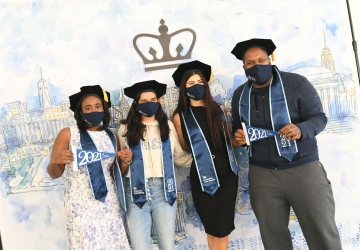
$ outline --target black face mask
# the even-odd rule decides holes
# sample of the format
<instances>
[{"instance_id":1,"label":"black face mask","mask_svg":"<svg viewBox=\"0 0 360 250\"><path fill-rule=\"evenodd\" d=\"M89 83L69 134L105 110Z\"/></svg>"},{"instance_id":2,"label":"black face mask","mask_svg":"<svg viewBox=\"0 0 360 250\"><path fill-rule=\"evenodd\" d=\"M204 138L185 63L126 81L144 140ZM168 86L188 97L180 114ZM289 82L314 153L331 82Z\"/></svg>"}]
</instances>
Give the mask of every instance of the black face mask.
<instances>
[{"instance_id":1,"label":"black face mask","mask_svg":"<svg viewBox=\"0 0 360 250\"><path fill-rule=\"evenodd\" d=\"M93 112L89 113L82 113L81 115L85 122L91 126L98 126L103 120L105 116L105 113L103 112Z\"/></svg>"},{"instance_id":2,"label":"black face mask","mask_svg":"<svg viewBox=\"0 0 360 250\"><path fill-rule=\"evenodd\" d=\"M271 63L266 65L254 65L254 66L250 68L245 70L245 73L247 77L251 82L261 85L265 83L270 78L272 71Z\"/></svg>"},{"instance_id":3,"label":"black face mask","mask_svg":"<svg viewBox=\"0 0 360 250\"><path fill-rule=\"evenodd\" d=\"M188 97L194 100L202 100L205 95L205 86L200 84L196 84L188 88L186 88L186 93Z\"/></svg>"},{"instance_id":4,"label":"black face mask","mask_svg":"<svg viewBox=\"0 0 360 250\"><path fill-rule=\"evenodd\" d=\"M160 105L159 102L145 102L147 103L137 104L136 109L136 111L145 116L146 117L152 117L158 110Z\"/></svg>"}]
</instances>

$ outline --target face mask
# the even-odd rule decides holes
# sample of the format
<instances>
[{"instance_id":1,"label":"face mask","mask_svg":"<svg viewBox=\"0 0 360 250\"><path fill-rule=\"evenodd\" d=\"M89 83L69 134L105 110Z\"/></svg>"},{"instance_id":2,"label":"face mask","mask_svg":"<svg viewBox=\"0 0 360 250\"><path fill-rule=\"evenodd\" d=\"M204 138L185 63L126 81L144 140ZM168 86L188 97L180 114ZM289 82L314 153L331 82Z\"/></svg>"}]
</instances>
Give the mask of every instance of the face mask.
<instances>
[{"instance_id":1,"label":"face mask","mask_svg":"<svg viewBox=\"0 0 360 250\"><path fill-rule=\"evenodd\" d=\"M145 116L146 117L151 117L158 111L159 107L159 102L145 102L147 103L137 104L136 109L136 111Z\"/></svg>"},{"instance_id":2,"label":"face mask","mask_svg":"<svg viewBox=\"0 0 360 250\"><path fill-rule=\"evenodd\" d=\"M82 113L81 115L83 119L88 124L91 126L97 126L101 123L105 116L104 112L93 112L89 113Z\"/></svg>"},{"instance_id":3,"label":"face mask","mask_svg":"<svg viewBox=\"0 0 360 250\"><path fill-rule=\"evenodd\" d=\"M272 69L271 64L266 64L268 65L256 65L250 68L245 70L245 73L249 80L254 83L261 85L265 83L269 78L272 72Z\"/></svg>"},{"instance_id":4,"label":"face mask","mask_svg":"<svg viewBox=\"0 0 360 250\"><path fill-rule=\"evenodd\" d=\"M205 95L205 87L204 85L196 84L188 88L186 88L186 92L187 96L194 100L201 100Z\"/></svg>"}]
</instances>

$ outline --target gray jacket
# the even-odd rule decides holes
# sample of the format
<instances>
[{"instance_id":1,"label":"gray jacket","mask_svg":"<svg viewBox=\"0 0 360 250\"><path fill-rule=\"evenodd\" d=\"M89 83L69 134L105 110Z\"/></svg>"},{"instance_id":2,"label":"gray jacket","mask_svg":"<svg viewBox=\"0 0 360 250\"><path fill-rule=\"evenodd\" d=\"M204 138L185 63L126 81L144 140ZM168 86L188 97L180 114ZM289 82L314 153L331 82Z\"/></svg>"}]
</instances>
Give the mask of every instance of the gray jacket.
<instances>
[{"instance_id":1,"label":"gray jacket","mask_svg":"<svg viewBox=\"0 0 360 250\"><path fill-rule=\"evenodd\" d=\"M327 118L323 110L322 104L317 92L310 82L304 77L295 73L280 72L283 83L285 93L290 116L292 123L296 125L301 129L302 137L297 142L298 152L291 163L278 154L274 138L273 137L252 143L252 157L250 157L250 164L262 167L278 169L284 169L299 166L319 159L316 135L323 131L327 123ZM269 102L269 94L268 90L263 97L254 87L251 91L250 104L251 105L250 112L251 126L272 130ZM242 92L245 85L244 84L235 89L232 99L232 111L233 123L232 127L233 133L238 129L242 129L239 113L239 100Z\"/></svg>"}]
</instances>

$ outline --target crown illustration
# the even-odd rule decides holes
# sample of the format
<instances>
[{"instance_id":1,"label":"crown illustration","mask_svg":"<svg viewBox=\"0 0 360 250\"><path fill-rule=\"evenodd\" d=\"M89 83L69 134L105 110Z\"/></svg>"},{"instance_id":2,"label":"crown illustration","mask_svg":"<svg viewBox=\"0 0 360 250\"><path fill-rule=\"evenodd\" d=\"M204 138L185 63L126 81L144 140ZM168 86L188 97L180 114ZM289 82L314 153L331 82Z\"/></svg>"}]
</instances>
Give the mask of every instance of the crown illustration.
<instances>
[{"instance_id":1,"label":"crown illustration","mask_svg":"<svg viewBox=\"0 0 360 250\"><path fill-rule=\"evenodd\" d=\"M135 49L142 59L145 65L150 64L180 60L186 59L190 59L193 48L195 44L196 38L196 33L192 29L188 28L181 29L170 34L167 34L168 30L168 26L164 25L165 21L161 18L159 30L160 35L144 34L139 34L133 38L133 44ZM148 52L153 57L151 60L147 59L144 55L139 49L137 45L137 40L141 37L146 37L158 39L163 51L163 55L161 59L156 56L157 51L151 47ZM187 53L183 56L180 54L184 48L181 43L175 48L177 53L175 57L171 56L169 48L171 39L176 35L183 32L189 32L192 34L193 38L191 45ZM150 71L177 67L181 63L174 63L176 64L160 65L162 66L145 67L145 71Z\"/></svg>"}]
</instances>

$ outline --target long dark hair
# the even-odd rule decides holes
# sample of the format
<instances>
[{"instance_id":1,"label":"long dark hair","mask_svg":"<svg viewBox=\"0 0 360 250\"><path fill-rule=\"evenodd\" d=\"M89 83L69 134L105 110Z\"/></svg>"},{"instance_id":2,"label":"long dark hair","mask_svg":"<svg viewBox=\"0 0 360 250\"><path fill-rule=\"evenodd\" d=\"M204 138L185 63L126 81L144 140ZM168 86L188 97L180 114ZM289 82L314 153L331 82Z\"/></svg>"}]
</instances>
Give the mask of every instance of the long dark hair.
<instances>
[{"instance_id":1,"label":"long dark hair","mask_svg":"<svg viewBox=\"0 0 360 250\"><path fill-rule=\"evenodd\" d=\"M208 120L209 128L211 132L211 138L214 145L216 148L217 143L220 142L223 135L223 125L220 116L218 112L218 104L213 100L208 83L201 71L197 70L189 70L184 73L182 80L180 84L178 105L174 113L174 114L178 113L180 116L182 111L185 115L190 106L190 102L189 98L186 94L186 83L190 77L196 74L200 76L205 87L205 95L203 99L206 108L205 108Z\"/></svg>"},{"instance_id":2,"label":"long dark hair","mask_svg":"<svg viewBox=\"0 0 360 250\"><path fill-rule=\"evenodd\" d=\"M129 146L134 146L139 143L140 139L144 141L144 138L143 138L146 127L142 122L141 114L136 111L136 106L140 98L140 94L136 94L134 100L129 111L126 119L120 122L127 125L127 129L126 133L121 136L125 136L127 140ZM158 121L159 125L160 137L162 141L168 140L170 131L168 123L168 119L167 116L160 106L158 110L155 114L155 119Z\"/></svg>"},{"instance_id":3,"label":"long dark hair","mask_svg":"<svg viewBox=\"0 0 360 250\"><path fill-rule=\"evenodd\" d=\"M82 129L86 130L90 127L83 119L81 115L82 109L81 105L84 98L81 98L83 99L79 101L74 112L74 117L77 123L77 126ZM103 120L102 121L103 124L101 125L99 130L105 130L109 126L111 119L111 115L109 109L109 105L103 99L96 95L93 95L99 98L101 100L105 115Z\"/></svg>"}]
</instances>

